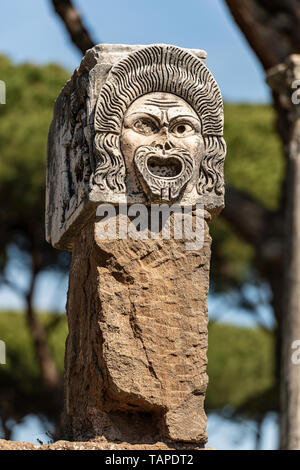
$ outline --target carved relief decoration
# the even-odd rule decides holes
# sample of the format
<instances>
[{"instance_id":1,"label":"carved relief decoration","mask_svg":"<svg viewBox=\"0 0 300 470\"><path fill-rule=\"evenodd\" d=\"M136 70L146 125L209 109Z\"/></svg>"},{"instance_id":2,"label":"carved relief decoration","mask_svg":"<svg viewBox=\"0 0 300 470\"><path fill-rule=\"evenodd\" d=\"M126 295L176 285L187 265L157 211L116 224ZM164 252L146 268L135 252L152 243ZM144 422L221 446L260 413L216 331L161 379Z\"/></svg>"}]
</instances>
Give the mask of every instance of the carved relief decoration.
<instances>
[{"instance_id":1,"label":"carved relief decoration","mask_svg":"<svg viewBox=\"0 0 300 470\"><path fill-rule=\"evenodd\" d=\"M93 183L103 190L108 190L121 193L126 191L127 168L120 142L122 133L124 116L131 104L144 95L156 92L169 93L181 98L191 106L201 122L201 133L204 144L204 148L195 185L199 195L215 194L217 196L223 196L224 189L223 174L223 166L226 150L226 146L223 137L223 107L221 95L217 84L211 73L201 60L189 52L174 46L158 45L153 45L132 53L120 61L113 67L100 93L95 112L95 139L94 144L96 160L96 166ZM142 149L134 156L137 174L143 175L145 190L150 189L153 198L155 194L163 200L174 200L179 196L180 190L191 176L195 168L191 159L176 155L177 159L182 161L185 168L180 182L178 177L172 181L168 178L155 178L145 168L145 160L141 157Z\"/></svg>"}]
</instances>

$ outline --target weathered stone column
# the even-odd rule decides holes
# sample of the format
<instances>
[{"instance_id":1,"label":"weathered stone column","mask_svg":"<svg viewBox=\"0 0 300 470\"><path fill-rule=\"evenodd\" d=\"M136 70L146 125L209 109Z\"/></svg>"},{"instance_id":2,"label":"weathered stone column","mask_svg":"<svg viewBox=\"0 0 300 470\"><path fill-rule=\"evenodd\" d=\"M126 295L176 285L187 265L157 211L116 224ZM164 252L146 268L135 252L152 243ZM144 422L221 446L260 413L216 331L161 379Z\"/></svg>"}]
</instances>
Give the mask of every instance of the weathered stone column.
<instances>
[{"instance_id":1,"label":"weathered stone column","mask_svg":"<svg viewBox=\"0 0 300 470\"><path fill-rule=\"evenodd\" d=\"M288 57L284 63L280 64L269 71L267 78L268 83L275 92L279 93L282 105L286 110L290 123L289 146L286 150L287 164L287 197L285 211L285 229L284 252L285 261L284 278L284 299L282 323L281 365L280 416L280 448L291 450L300 450L300 368L297 358L300 336L300 212L299 208L300 198L300 96L299 92L300 82L300 55L295 54Z\"/></svg>"},{"instance_id":2,"label":"weathered stone column","mask_svg":"<svg viewBox=\"0 0 300 470\"><path fill-rule=\"evenodd\" d=\"M67 437L77 440L91 439L148 444L161 441L177 446L190 444L200 447L207 442L204 402L207 383L207 297L209 285L210 241L208 224L223 206L223 165L226 151L223 136L223 111L221 95L215 80L205 65L206 52L165 45L139 46L99 45L87 52L80 65L57 99L48 142L47 199L46 227L48 241L56 248L72 250L72 256L67 307L69 332L66 348L64 425ZM189 246L191 232L185 229L179 237L171 228L171 237L166 237L164 230L169 223L174 226L177 215L169 211L154 232L150 222L156 209L175 208L191 208L184 216L194 222L195 238L200 230L204 243ZM137 213L146 215L147 227L141 228L146 236L129 236L126 227ZM116 230L117 237L104 236L104 224Z\"/></svg>"}]
</instances>

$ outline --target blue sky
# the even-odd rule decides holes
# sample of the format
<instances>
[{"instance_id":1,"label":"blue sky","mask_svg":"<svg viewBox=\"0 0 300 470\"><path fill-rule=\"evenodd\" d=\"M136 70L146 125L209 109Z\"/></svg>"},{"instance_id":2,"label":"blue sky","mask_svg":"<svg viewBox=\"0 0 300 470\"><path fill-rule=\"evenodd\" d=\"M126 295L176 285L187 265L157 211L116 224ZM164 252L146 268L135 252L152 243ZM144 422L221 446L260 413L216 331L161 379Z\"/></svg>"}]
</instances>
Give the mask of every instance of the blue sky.
<instances>
[{"instance_id":1,"label":"blue sky","mask_svg":"<svg viewBox=\"0 0 300 470\"><path fill-rule=\"evenodd\" d=\"M96 42L138 44L161 43L169 43L189 48L205 49L208 54L208 64L219 84L225 101L237 101L264 102L269 101L269 93L264 81L264 73L258 61L230 16L223 0L152 0L151 2L143 0L73 0L80 12L89 31ZM38 63L57 62L71 70L80 63L80 54L70 42L64 27L53 11L50 0L8 0L1 3L0 53L8 54L15 62L31 61Z\"/></svg>"}]
</instances>

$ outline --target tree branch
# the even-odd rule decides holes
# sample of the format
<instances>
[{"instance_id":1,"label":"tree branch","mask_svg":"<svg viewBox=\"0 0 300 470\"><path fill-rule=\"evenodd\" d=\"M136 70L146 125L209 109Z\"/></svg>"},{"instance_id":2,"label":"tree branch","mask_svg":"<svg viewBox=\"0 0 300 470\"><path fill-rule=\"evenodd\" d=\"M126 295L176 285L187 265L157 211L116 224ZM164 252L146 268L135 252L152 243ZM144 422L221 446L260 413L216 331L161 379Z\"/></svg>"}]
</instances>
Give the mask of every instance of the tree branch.
<instances>
[{"instance_id":1,"label":"tree branch","mask_svg":"<svg viewBox=\"0 0 300 470\"><path fill-rule=\"evenodd\" d=\"M269 69L281 62L290 54L300 52L300 4L299 0L225 0L225 1L235 21L245 36L249 44L260 60L265 70Z\"/></svg>"},{"instance_id":2,"label":"tree branch","mask_svg":"<svg viewBox=\"0 0 300 470\"><path fill-rule=\"evenodd\" d=\"M0 276L0 285L3 284L10 288L10 289L20 297L23 299L26 294L26 291L21 288L15 283L4 276Z\"/></svg>"},{"instance_id":3,"label":"tree branch","mask_svg":"<svg viewBox=\"0 0 300 470\"><path fill-rule=\"evenodd\" d=\"M45 329L43 325L37 316L33 306L33 296L37 277L39 270L35 265L35 254L32 255L33 265L32 276L29 289L26 296L26 309L25 313L28 326L32 337L36 355L40 368L44 384L50 389L59 389L60 385L60 378L47 341L47 337Z\"/></svg>"},{"instance_id":4,"label":"tree branch","mask_svg":"<svg viewBox=\"0 0 300 470\"><path fill-rule=\"evenodd\" d=\"M52 0L52 4L56 12L62 20L69 34L72 41L84 55L85 54L86 50L92 48L95 44L91 38L82 21L78 12L75 8L70 0Z\"/></svg>"},{"instance_id":5,"label":"tree branch","mask_svg":"<svg viewBox=\"0 0 300 470\"><path fill-rule=\"evenodd\" d=\"M236 232L245 240L249 243L257 247L261 244L262 239L265 229L265 222L269 216L270 212L244 192L238 190L226 184L225 198L226 200L225 207L221 214L232 226Z\"/></svg>"}]
</instances>

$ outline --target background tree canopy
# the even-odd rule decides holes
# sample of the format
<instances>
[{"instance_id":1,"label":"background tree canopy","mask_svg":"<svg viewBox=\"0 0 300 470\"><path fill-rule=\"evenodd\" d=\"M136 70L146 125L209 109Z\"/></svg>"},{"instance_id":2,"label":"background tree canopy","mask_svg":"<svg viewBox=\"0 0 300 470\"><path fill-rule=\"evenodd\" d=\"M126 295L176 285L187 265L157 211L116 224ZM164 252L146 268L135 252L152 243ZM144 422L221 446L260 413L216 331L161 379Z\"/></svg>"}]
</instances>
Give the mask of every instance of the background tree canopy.
<instances>
[{"instance_id":1,"label":"background tree canopy","mask_svg":"<svg viewBox=\"0 0 300 470\"><path fill-rule=\"evenodd\" d=\"M220 324L212 322L209 328L209 340L208 363L209 386L206 401L206 410L211 411L222 411L239 416L254 418L262 416L266 411L274 411L274 400L269 401L274 389L274 369L273 346L274 339L272 333L259 329L243 328L231 325ZM0 395L2 406L6 405L6 412L12 419L19 420L25 415L31 413L43 415L53 420L56 420L56 410L51 405L47 389L42 386L42 379L39 367L35 357L29 332L25 323L25 317L22 313L8 312L1 312L0 317L0 326L1 336L8 346L6 367L0 368ZM63 365L65 341L67 334L67 323L64 315L46 314L40 314L41 320L46 329L52 354L60 374L63 374ZM265 396L269 398L268 404L264 400Z\"/></svg>"},{"instance_id":2,"label":"background tree canopy","mask_svg":"<svg viewBox=\"0 0 300 470\"><path fill-rule=\"evenodd\" d=\"M233 187L246 193L255 200L271 211L278 211L280 203L285 162L282 153L281 143L274 129L275 119L273 108L267 105L237 104L225 103L225 124L224 133L228 151L225 163L225 180ZM213 286L216 291L222 291L235 286L240 287L246 282L263 279L258 278L257 257L254 247L243 238L238 236L221 212L221 217L216 218L211 227L211 231L213 238L213 256L211 265ZM253 222L250 218L246 221L250 227Z\"/></svg>"}]
</instances>

